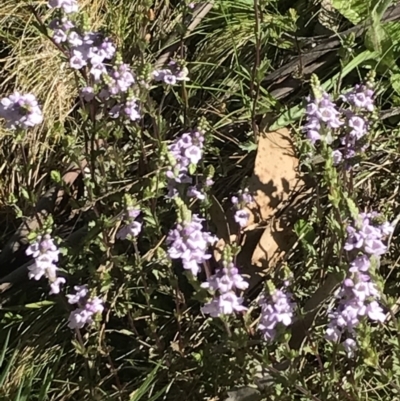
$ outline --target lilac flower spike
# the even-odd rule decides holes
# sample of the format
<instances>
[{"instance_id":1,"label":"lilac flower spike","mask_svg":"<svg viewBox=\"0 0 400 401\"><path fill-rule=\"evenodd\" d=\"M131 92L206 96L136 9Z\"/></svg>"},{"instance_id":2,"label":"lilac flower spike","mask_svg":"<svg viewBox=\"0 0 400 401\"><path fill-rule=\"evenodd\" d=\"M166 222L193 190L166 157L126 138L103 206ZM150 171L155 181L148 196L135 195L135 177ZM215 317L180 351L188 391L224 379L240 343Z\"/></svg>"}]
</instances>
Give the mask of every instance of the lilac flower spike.
<instances>
[{"instance_id":1,"label":"lilac flower spike","mask_svg":"<svg viewBox=\"0 0 400 401\"><path fill-rule=\"evenodd\" d=\"M241 228L243 228L247 226L250 216L250 212L244 207L255 201L253 197L249 192L247 188L243 191L239 192L238 196L233 196L231 199L232 204L233 204L236 211L234 215L234 219L236 223L238 223Z\"/></svg>"},{"instance_id":2,"label":"lilac flower spike","mask_svg":"<svg viewBox=\"0 0 400 401\"><path fill-rule=\"evenodd\" d=\"M99 80L100 76L107 71L103 63L106 59L110 59L115 55L116 49L113 43L107 38L105 38L100 34L96 32L88 32L82 36L74 35L73 41L70 42L70 54L71 52L70 65L72 69L80 69L89 64L91 68L90 72L94 76L95 80Z\"/></svg>"},{"instance_id":3,"label":"lilac flower spike","mask_svg":"<svg viewBox=\"0 0 400 401\"><path fill-rule=\"evenodd\" d=\"M57 277L58 268L56 264L59 259L59 251L53 240L48 233L47 235L37 237L36 241L29 246L26 251L26 255L34 257L34 261L28 268L28 276L30 279L39 280L44 276L49 280L50 286L50 294L58 294L60 291L60 286L66 283L65 277Z\"/></svg>"},{"instance_id":4,"label":"lilac flower spike","mask_svg":"<svg viewBox=\"0 0 400 401\"><path fill-rule=\"evenodd\" d=\"M307 99L308 103L306 110L307 123L304 128L307 134L307 137L313 145L319 140L324 140L329 144L333 142L332 130L339 128L343 124L340 118L340 114L335 105L331 100L330 96L326 93L322 93L318 98L309 96Z\"/></svg>"},{"instance_id":5,"label":"lilac flower spike","mask_svg":"<svg viewBox=\"0 0 400 401\"><path fill-rule=\"evenodd\" d=\"M238 269L231 263L225 263L225 267L222 269L218 269L215 274L210 277L207 282L204 283L200 286L212 291L214 295L213 299L202 307L201 309L204 314L209 314L213 317L218 317L222 315L227 315L247 310L247 308L242 305L243 299L236 294L236 290L243 290L247 289L249 285L239 273Z\"/></svg>"},{"instance_id":6,"label":"lilac flower spike","mask_svg":"<svg viewBox=\"0 0 400 401\"><path fill-rule=\"evenodd\" d=\"M86 285L81 286L74 286L76 293L71 295L67 295L68 301L71 304L77 304L78 308L70 313L68 327L72 329L82 329L85 325L89 325L93 323L93 316L99 313L99 314L103 312L104 308L102 300L97 297L89 298L89 291Z\"/></svg>"},{"instance_id":7,"label":"lilac flower spike","mask_svg":"<svg viewBox=\"0 0 400 401\"><path fill-rule=\"evenodd\" d=\"M34 257L34 263L28 267L29 272L28 275L30 279L40 280L44 276L50 280L56 280L56 272L58 268L55 263L57 263L59 258L59 251L50 235L46 234L45 236L38 236L36 241L29 246L26 251L26 255Z\"/></svg>"},{"instance_id":8,"label":"lilac flower spike","mask_svg":"<svg viewBox=\"0 0 400 401\"><path fill-rule=\"evenodd\" d=\"M168 64L168 68L153 71L153 77L155 81L163 82L168 85L174 85L180 81L189 81L188 75L189 71L186 67L180 65L174 61L172 61Z\"/></svg>"},{"instance_id":9,"label":"lilac flower spike","mask_svg":"<svg viewBox=\"0 0 400 401\"><path fill-rule=\"evenodd\" d=\"M14 92L13 94L0 100L0 117L5 119L8 128L15 130L16 128L27 129L33 127L39 124L43 121L43 117L42 112L34 95L30 94L21 94L18 92Z\"/></svg>"},{"instance_id":10,"label":"lilac flower spike","mask_svg":"<svg viewBox=\"0 0 400 401\"><path fill-rule=\"evenodd\" d=\"M54 41L58 44L65 43L70 35L69 33L72 28L74 28L74 25L68 18L64 17L60 19L55 19L49 23L49 28L54 31L53 32L52 37ZM77 34L74 32L70 33L73 34Z\"/></svg>"},{"instance_id":11,"label":"lilac flower spike","mask_svg":"<svg viewBox=\"0 0 400 401\"><path fill-rule=\"evenodd\" d=\"M368 134L369 128L368 116L374 109L374 92L368 84L366 85L357 85L349 92L341 96L341 99L351 107L343 111L344 123L343 131L340 140L342 147L340 150L335 150L333 156L335 165L339 164L342 160L349 160L367 149L368 144L363 138Z\"/></svg>"},{"instance_id":12,"label":"lilac flower spike","mask_svg":"<svg viewBox=\"0 0 400 401\"><path fill-rule=\"evenodd\" d=\"M374 111L374 91L369 86L357 84L351 91L346 94L341 96L342 99L358 109L370 112Z\"/></svg>"},{"instance_id":13,"label":"lilac flower spike","mask_svg":"<svg viewBox=\"0 0 400 401\"><path fill-rule=\"evenodd\" d=\"M135 83L135 79L133 74L128 65L123 63L118 64L120 65L114 67L113 71L110 74L110 81L108 84L108 90L111 95L116 95L125 92Z\"/></svg>"},{"instance_id":14,"label":"lilac flower spike","mask_svg":"<svg viewBox=\"0 0 400 401\"><path fill-rule=\"evenodd\" d=\"M78 5L77 0L49 0L48 4L49 8L61 8L66 14L73 13L78 11Z\"/></svg>"},{"instance_id":15,"label":"lilac flower spike","mask_svg":"<svg viewBox=\"0 0 400 401\"><path fill-rule=\"evenodd\" d=\"M206 197L205 193L204 193L196 186L189 186L187 192L187 196L192 198L196 198L200 200L204 200Z\"/></svg>"},{"instance_id":16,"label":"lilac flower spike","mask_svg":"<svg viewBox=\"0 0 400 401\"><path fill-rule=\"evenodd\" d=\"M50 284L50 288L51 288L49 293L50 295L55 294L59 294L61 290L61 285L63 285L66 283L66 279L63 277L58 277Z\"/></svg>"},{"instance_id":17,"label":"lilac flower spike","mask_svg":"<svg viewBox=\"0 0 400 401\"><path fill-rule=\"evenodd\" d=\"M139 216L141 212L140 210L135 208L132 206L128 206L125 218L127 224L118 231L116 238L124 240L130 237L137 237L140 233L142 228L142 224L134 220Z\"/></svg>"},{"instance_id":18,"label":"lilac flower spike","mask_svg":"<svg viewBox=\"0 0 400 401\"><path fill-rule=\"evenodd\" d=\"M357 348L357 344L355 340L351 338L349 338L345 340L342 345L347 353L347 356L350 358L354 356L354 352Z\"/></svg>"},{"instance_id":19,"label":"lilac flower spike","mask_svg":"<svg viewBox=\"0 0 400 401\"><path fill-rule=\"evenodd\" d=\"M374 283L372 283L369 274L355 273L352 279L346 279L339 291L336 294L336 298L339 299L339 306L329 314L330 320L326 334L326 338L331 341L338 341L344 332L354 335L355 330L363 316L367 316L373 321L383 322L386 319L382 309L376 300L381 297Z\"/></svg>"},{"instance_id":20,"label":"lilac flower spike","mask_svg":"<svg viewBox=\"0 0 400 401\"><path fill-rule=\"evenodd\" d=\"M107 75L107 69L104 64L105 60L113 58L116 52L115 46L110 39L96 32L78 32L73 23L64 17L61 19L56 19L51 22L50 27L53 31L52 38L57 43L62 43L68 47L70 67L78 70L86 66L90 67L90 73L93 77L95 82L99 82L102 75ZM134 78L127 65L122 63L110 73L110 90L117 93L126 91L129 86L133 83Z\"/></svg>"},{"instance_id":21,"label":"lilac flower spike","mask_svg":"<svg viewBox=\"0 0 400 401\"><path fill-rule=\"evenodd\" d=\"M354 226L350 226L347 228L348 236L344 248L345 250L350 251L354 249L358 249L369 255L379 256L385 253L387 249L382 241L382 237L388 233L388 231L392 230L391 226L386 224L382 226L373 224L373 220L376 214L368 213L361 213L358 220Z\"/></svg>"},{"instance_id":22,"label":"lilac flower spike","mask_svg":"<svg viewBox=\"0 0 400 401\"><path fill-rule=\"evenodd\" d=\"M355 335L355 329L363 318L368 317L371 321L384 322L385 316L382 308L379 304L380 294L370 275L371 257L378 258L387 250L381 239L393 231L393 227L388 222L381 222L382 218L378 213L372 213L360 213L354 225L347 228L348 236L344 248L349 251L358 253L350 264L348 277L344 281L335 296L338 301L336 308L329 313L330 321L325 335L328 340L338 342L343 334L351 336L343 342L343 346L349 357L353 356L358 344L351 337Z\"/></svg>"},{"instance_id":23,"label":"lilac flower spike","mask_svg":"<svg viewBox=\"0 0 400 401\"><path fill-rule=\"evenodd\" d=\"M197 165L203 156L203 150L204 136L198 129L191 132L183 134L170 145L168 147L169 152L172 157L171 165L166 174L168 179L168 188L169 190L168 197L172 198L177 195L178 192L176 186L180 184L192 184L192 179L189 174L189 164ZM197 193L196 197L199 197Z\"/></svg>"},{"instance_id":24,"label":"lilac flower spike","mask_svg":"<svg viewBox=\"0 0 400 401\"><path fill-rule=\"evenodd\" d=\"M204 232L202 224L204 220L193 214L191 221L178 224L169 233L166 241L168 246L168 254L171 259L182 259L183 266L185 270L190 270L195 277L200 270L203 263L207 260L211 258L211 256L208 252L209 245L214 244L217 239L208 232Z\"/></svg>"},{"instance_id":25,"label":"lilac flower spike","mask_svg":"<svg viewBox=\"0 0 400 401\"><path fill-rule=\"evenodd\" d=\"M258 327L267 341L272 341L276 338L277 328L281 325L288 327L292 323L295 304L292 300L292 295L283 289L274 289L270 295L263 294L260 299L259 303L261 306L261 319Z\"/></svg>"},{"instance_id":26,"label":"lilac flower spike","mask_svg":"<svg viewBox=\"0 0 400 401\"><path fill-rule=\"evenodd\" d=\"M95 95L93 87L85 87L81 89L81 92L80 92L85 101L88 102L92 101L95 97Z\"/></svg>"},{"instance_id":27,"label":"lilac flower spike","mask_svg":"<svg viewBox=\"0 0 400 401\"><path fill-rule=\"evenodd\" d=\"M132 97L130 98L129 98L123 103L118 104L111 108L109 115L113 118L117 118L121 116L123 116L128 120L132 121L136 121L140 119L141 117L139 106L136 99Z\"/></svg>"}]
</instances>

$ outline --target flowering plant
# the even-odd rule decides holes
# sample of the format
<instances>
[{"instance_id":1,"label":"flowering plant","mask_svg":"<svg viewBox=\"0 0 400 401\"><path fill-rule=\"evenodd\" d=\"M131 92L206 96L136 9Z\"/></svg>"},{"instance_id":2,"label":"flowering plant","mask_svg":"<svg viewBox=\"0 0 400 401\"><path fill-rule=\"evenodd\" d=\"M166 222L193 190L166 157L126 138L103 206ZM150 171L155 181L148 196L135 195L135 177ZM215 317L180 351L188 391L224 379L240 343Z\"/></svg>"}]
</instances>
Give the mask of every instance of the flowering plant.
<instances>
[{"instance_id":1,"label":"flowering plant","mask_svg":"<svg viewBox=\"0 0 400 401\"><path fill-rule=\"evenodd\" d=\"M0 361L8 364L1 377L17 376L22 357L28 357L33 371L38 357L50 365L34 373L44 384L37 393L55 400L68 399L176 399L184 395L200 399L223 398L234 386L257 386L256 398L329 400L343 384L347 398L355 397L357 385L369 386L372 375L368 367L378 366L380 351L370 345L375 341L395 342L396 336L384 332L396 326L393 300L388 294L397 292L383 280L388 268L383 259L390 254L395 225L391 203L384 207L376 201L367 202L363 194L365 158L378 153L372 137L380 128L376 119L378 86L371 72L364 82L335 95L326 92L316 76L312 76L298 148L302 165L309 168L303 175L314 179L303 219L298 217L293 229L299 240L278 264L266 248L266 262L261 268L253 262L254 238L274 227L276 220L257 222L260 192L274 186L253 178L252 185L224 185L233 169L221 160L220 150L230 146L218 136L222 121L194 106L196 99L187 94L196 87L196 65L184 60L187 31L179 24L181 54L171 52L167 59L155 60L147 51L154 11L150 2L140 0L141 18L132 48L110 33L92 27L77 0L49 0L43 14L33 11L39 28L56 52L59 69L68 70L76 91L69 119L59 123L64 129L60 145L62 156L44 180L24 187L21 193L28 206L22 211L15 200L13 206L24 223L17 241L24 262L16 269L24 278L23 308L14 308L12 297L4 302L3 328L8 330L5 339L30 337L13 369L14 355L4 348ZM46 101L37 94L21 90L18 83L0 99L0 119L25 161L20 170L32 175L27 141L41 130L49 129ZM186 19L202 4L185 4L177 10ZM46 381L50 374L55 383L66 383L62 391L51 390ZM256 138L257 96L249 103L254 103L251 120ZM250 92L260 93L259 79L254 76ZM5 400L17 394L13 386L6 387ZM36 349L40 340L46 345L42 356ZM4 246L0 258L11 264ZM378 369L388 383L393 377ZM77 172L72 184L69 178L70 171ZM316 156L322 157L323 163L315 163ZM51 198L50 207L41 198ZM394 365L398 362L395 355L389 362Z\"/></svg>"}]
</instances>

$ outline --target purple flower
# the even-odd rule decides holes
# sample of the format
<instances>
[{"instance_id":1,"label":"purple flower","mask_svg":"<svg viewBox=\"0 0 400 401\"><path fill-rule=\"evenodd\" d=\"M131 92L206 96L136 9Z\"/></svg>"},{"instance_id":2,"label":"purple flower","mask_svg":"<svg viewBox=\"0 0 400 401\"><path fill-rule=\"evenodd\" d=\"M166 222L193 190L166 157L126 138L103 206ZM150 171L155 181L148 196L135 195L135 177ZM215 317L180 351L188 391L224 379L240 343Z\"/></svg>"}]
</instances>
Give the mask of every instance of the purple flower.
<instances>
[{"instance_id":1,"label":"purple flower","mask_svg":"<svg viewBox=\"0 0 400 401\"><path fill-rule=\"evenodd\" d=\"M366 313L371 320L383 323L385 320L385 313L384 315L383 310L377 301L372 301L367 305L366 309Z\"/></svg>"},{"instance_id":2,"label":"purple flower","mask_svg":"<svg viewBox=\"0 0 400 401\"><path fill-rule=\"evenodd\" d=\"M189 81L187 68L179 65L175 62L171 61L168 66L168 68L153 71L152 76L155 81L163 82L168 85L175 85L179 81Z\"/></svg>"},{"instance_id":3,"label":"purple flower","mask_svg":"<svg viewBox=\"0 0 400 401\"><path fill-rule=\"evenodd\" d=\"M365 255L362 255L353 260L354 261L350 264L350 268L349 271L353 273L364 273L368 271L370 267L371 263L369 257Z\"/></svg>"},{"instance_id":4,"label":"purple flower","mask_svg":"<svg viewBox=\"0 0 400 401\"><path fill-rule=\"evenodd\" d=\"M373 91L364 85L356 85L355 88L346 94L341 96L342 100L346 102L350 105L349 109L342 111L345 118L344 126L345 128L343 134L340 139L341 144L345 147L341 151L344 159L352 159L358 154L365 151L368 146L364 140L359 141L368 134L369 127L368 120L368 113L372 112L374 108Z\"/></svg>"},{"instance_id":5,"label":"purple flower","mask_svg":"<svg viewBox=\"0 0 400 401\"><path fill-rule=\"evenodd\" d=\"M30 94L25 94L23 95L18 92L14 92L13 94L0 100L0 116L6 120L7 127L13 129L21 128L22 129L27 129L35 126L39 124L43 121L43 117L42 112L34 95Z\"/></svg>"},{"instance_id":6,"label":"purple flower","mask_svg":"<svg viewBox=\"0 0 400 401\"><path fill-rule=\"evenodd\" d=\"M58 268L54 263L54 259L49 255L44 254L35 259L34 263L27 267L29 271L28 276L30 279L39 280L44 276L50 280L55 279Z\"/></svg>"},{"instance_id":7,"label":"purple flower","mask_svg":"<svg viewBox=\"0 0 400 401\"><path fill-rule=\"evenodd\" d=\"M379 256L385 253L387 249L381 240L384 234L379 225L374 225L372 219L373 215L362 213L359 216L358 221L355 222L355 226L350 226L347 228L348 236L344 248L345 250L350 251L354 249L358 249L370 255L374 255ZM387 226L385 225L385 230Z\"/></svg>"},{"instance_id":8,"label":"purple flower","mask_svg":"<svg viewBox=\"0 0 400 401\"><path fill-rule=\"evenodd\" d=\"M295 306L295 304L292 300L292 295L282 289L281 290L275 289L270 295L262 294L259 303L261 306L261 319L258 328L263 334L265 340L270 341L274 340L276 336L277 328L281 325L288 327L292 323Z\"/></svg>"},{"instance_id":9,"label":"purple flower","mask_svg":"<svg viewBox=\"0 0 400 401\"><path fill-rule=\"evenodd\" d=\"M127 209L125 219L127 224L119 230L116 236L117 239L121 239L123 240L128 239L131 237L137 237L140 233L142 228L142 224L135 220L139 215L141 213L140 210L130 206Z\"/></svg>"},{"instance_id":10,"label":"purple flower","mask_svg":"<svg viewBox=\"0 0 400 401\"><path fill-rule=\"evenodd\" d=\"M347 338L342 344L344 348L347 353L347 355L349 358L354 356L354 352L357 348L357 345L354 339L350 338Z\"/></svg>"},{"instance_id":11,"label":"purple flower","mask_svg":"<svg viewBox=\"0 0 400 401\"><path fill-rule=\"evenodd\" d=\"M87 65L87 61L85 59L83 53L78 50L72 50L70 60L70 66L71 68L79 70L80 69Z\"/></svg>"},{"instance_id":12,"label":"purple flower","mask_svg":"<svg viewBox=\"0 0 400 401\"><path fill-rule=\"evenodd\" d=\"M74 29L74 24L69 20L65 17L60 18L62 19L55 19L50 22L49 27L53 32L52 37L55 42L59 44L62 43L66 42L68 38L68 33L73 27Z\"/></svg>"},{"instance_id":13,"label":"purple flower","mask_svg":"<svg viewBox=\"0 0 400 401\"><path fill-rule=\"evenodd\" d=\"M30 279L40 280L43 276L47 278L52 282L56 279L56 273L58 269L55 263L57 263L59 259L59 251L52 238L47 234L44 236L38 236L36 241L29 246L26 251L26 255L34 257L34 263L28 267L29 272L28 275Z\"/></svg>"},{"instance_id":14,"label":"purple flower","mask_svg":"<svg viewBox=\"0 0 400 401\"><path fill-rule=\"evenodd\" d=\"M350 129L349 135L354 138L358 140L362 138L367 132L367 124L364 118L356 115L352 115L348 118L347 125Z\"/></svg>"},{"instance_id":15,"label":"purple flower","mask_svg":"<svg viewBox=\"0 0 400 401\"><path fill-rule=\"evenodd\" d=\"M366 85L357 84L351 91L344 95L342 95L342 99L347 102L351 105L361 110L365 110L371 113L374 109L374 91Z\"/></svg>"},{"instance_id":16,"label":"purple flower","mask_svg":"<svg viewBox=\"0 0 400 401\"><path fill-rule=\"evenodd\" d=\"M62 285L66 283L66 279L62 277L57 277L52 283L51 281L50 287L51 289L49 293L50 295L55 294L59 294L61 290L60 287Z\"/></svg>"},{"instance_id":17,"label":"purple flower","mask_svg":"<svg viewBox=\"0 0 400 401\"><path fill-rule=\"evenodd\" d=\"M90 70L90 74L92 75L95 82L99 82L102 75L107 73L107 69L106 69L105 65L101 64L97 64L97 65L92 66ZM109 92L104 88L101 90L105 92L102 94L107 93L107 96L104 97L108 98L110 96Z\"/></svg>"},{"instance_id":18,"label":"purple flower","mask_svg":"<svg viewBox=\"0 0 400 401\"><path fill-rule=\"evenodd\" d=\"M78 47L82 45L83 44L83 40L82 38L77 32L73 31L68 34L67 40L70 46L71 45L73 47Z\"/></svg>"},{"instance_id":19,"label":"purple flower","mask_svg":"<svg viewBox=\"0 0 400 401\"><path fill-rule=\"evenodd\" d=\"M68 327L72 329L79 329L83 328L86 324L90 324L89 325L93 323L92 314L88 311L82 308L78 308L75 310L70 312L70 314L68 320Z\"/></svg>"},{"instance_id":20,"label":"purple flower","mask_svg":"<svg viewBox=\"0 0 400 401\"><path fill-rule=\"evenodd\" d=\"M306 108L306 114L307 122L304 128L307 134L307 137L313 145L317 140L323 140L330 144L333 140L332 133L331 131L338 128L344 124L339 120L340 114L335 105L331 100L330 96L326 93L324 93L318 98L307 97L308 104Z\"/></svg>"},{"instance_id":21,"label":"purple flower","mask_svg":"<svg viewBox=\"0 0 400 401\"><path fill-rule=\"evenodd\" d=\"M127 118L132 121L136 121L140 119L141 115L140 113L138 104L136 99L128 99L125 103L123 110Z\"/></svg>"},{"instance_id":22,"label":"purple flower","mask_svg":"<svg viewBox=\"0 0 400 401\"><path fill-rule=\"evenodd\" d=\"M187 157L190 162L191 163L195 165L201 160L202 156L202 152L199 146L193 145L186 149L185 149L184 153L185 157Z\"/></svg>"},{"instance_id":23,"label":"purple flower","mask_svg":"<svg viewBox=\"0 0 400 401\"><path fill-rule=\"evenodd\" d=\"M204 193L195 186L190 186L187 191L187 196L189 197L196 198L200 200L204 200L206 197L205 193Z\"/></svg>"},{"instance_id":24,"label":"purple flower","mask_svg":"<svg viewBox=\"0 0 400 401\"><path fill-rule=\"evenodd\" d=\"M89 291L87 285L83 285L79 286L74 286L75 294L69 294L67 295L68 301L68 303L72 304L76 304L80 302L82 298L83 299L86 298L89 293Z\"/></svg>"},{"instance_id":25,"label":"purple flower","mask_svg":"<svg viewBox=\"0 0 400 401\"><path fill-rule=\"evenodd\" d=\"M227 266L222 269L217 269L215 274L210 277L207 281L200 286L213 291L218 291L221 293L225 293L236 289L243 290L247 289L249 285L239 273L238 269L232 263L228 263Z\"/></svg>"},{"instance_id":26,"label":"purple flower","mask_svg":"<svg viewBox=\"0 0 400 401\"><path fill-rule=\"evenodd\" d=\"M133 99L129 99L124 103L113 106L109 113L109 115L113 118L117 118L121 116L121 115L132 121L137 121L141 117L138 104L137 103L136 99L131 98Z\"/></svg>"},{"instance_id":27,"label":"purple flower","mask_svg":"<svg viewBox=\"0 0 400 401\"><path fill-rule=\"evenodd\" d=\"M207 187L212 187L210 186L214 185L214 182L211 178L207 178L205 181L204 185Z\"/></svg>"},{"instance_id":28,"label":"purple flower","mask_svg":"<svg viewBox=\"0 0 400 401\"><path fill-rule=\"evenodd\" d=\"M81 93L82 96L86 102L89 102L95 98L94 90L93 87L87 86L89 87L86 87L82 88Z\"/></svg>"},{"instance_id":29,"label":"purple flower","mask_svg":"<svg viewBox=\"0 0 400 401\"><path fill-rule=\"evenodd\" d=\"M353 226L347 227L348 237L345 244L345 249L349 251L357 250L358 254L355 259L351 262L349 270L349 275L344 281L341 287L335 294L337 301L337 307L329 313L330 322L326 331L326 338L331 341L337 342L344 333L354 335L356 328L364 317L376 322L384 322L385 316L382 308L379 304L380 294L375 284L371 279L369 272L371 265L371 257L379 257L387 250L382 241L382 237L393 230L390 224L381 222L381 216L377 213L361 213ZM347 339L343 345L349 357L353 355L356 345L355 341L351 339Z\"/></svg>"},{"instance_id":30,"label":"purple flower","mask_svg":"<svg viewBox=\"0 0 400 401\"><path fill-rule=\"evenodd\" d=\"M236 210L234 215L234 219L236 223L238 223L241 228L243 228L247 226L250 216L250 212L243 208L254 201L253 196L248 192L248 188L243 191L239 191L238 196L231 197L231 201L234 206Z\"/></svg>"},{"instance_id":31,"label":"purple flower","mask_svg":"<svg viewBox=\"0 0 400 401\"><path fill-rule=\"evenodd\" d=\"M235 312L242 312L248 309L242 305L243 299L239 297L233 292L227 292L229 293L224 293L215 298L211 301L203 306L201 309L204 314L208 314L213 317L219 317L222 315L227 315L232 314Z\"/></svg>"},{"instance_id":32,"label":"purple flower","mask_svg":"<svg viewBox=\"0 0 400 401\"><path fill-rule=\"evenodd\" d=\"M236 290L243 290L247 289L249 285L239 273L238 269L234 266L232 262L224 262L224 268L216 270L215 274L210 277L205 283L202 283L201 287L208 289L213 293L214 297L211 301L204 305L201 309L204 314L209 314L213 317L217 317L247 310L247 308L242 305L243 299L236 294Z\"/></svg>"},{"instance_id":33,"label":"purple flower","mask_svg":"<svg viewBox=\"0 0 400 401\"><path fill-rule=\"evenodd\" d=\"M105 60L114 58L116 50L115 46L108 37L107 39L97 32L87 32L82 35L75 31L70 30L75 27L72 23L64 18L60 20L53 20L49 28L53 30L53 39L58 43L65 43L69 49L70 57L70 66L74 69L80 69L86 66L90 66L90 72L96 83L102 75L108 73L104 64ZM116 93L125 92L134 79L127 65L121 63L119 66L114 68L109 77L111 90Z\"/></svg>"},{"instance_id":34,"label":"purple flower","mask_svg":"<svg viewBox=\"0 0 400 401\"><path fill-rule=\"evenodd\" d=\"M375 321L384 322L385 316L382 309L375 299L380 299L380 295L374 283L370 281L369 274L354 273L353 279L346 279L342 286L336 294L336 298L340 301L337 308L329 314L330 320L326 334L326 338L332 341L338 341L342 333L346 331L350 334L353 334L355 329L359 324L362 317L367 315L371 320Z\"/></svg>"},{"instance_id":35,"label":"purple flower","mask_svg":"<svg viewBox=\"0 0 400 401\"><path fill-rule=\"evenodd\" d=\"M97 297L89 297L89 291L86 285L81 286L74 286L76 293L71 295L67 295L69 304L77 304L77 308L73 311L71 311L68 321L69 321L68 326L72 329L82 329L85 325L89 325L93 323L93 317L94 315L102 313L104 309L103 301Z\"/></svg>"},{"instance_id":36,"label":"purple flower","mask_svg":"<svg viewBox=\"0 0 400 401\"><path fill-rule=\"evenodd\" d=\"M236 210L234 217L235 222L237 223L243 228L247 226L249 220L250 214L247 210L242 209L237 211Z\"/></svg>"},{"instance_id":37,"label":"purple flower","mask_svg":"<svg viewBox=\"0 0 400 401\"><path fill-rule=\"evenodd\" d=\"M171 259L181 259L185 270L190 270L193 275L197 275L200 270L202 264L212 256L207 252L209 245L215 243L216 239L209 233L203 231L202 222L205 220L200 218L196 215L193 215L191 221L176 225L174 229L170 230L166 241L168 246L168 254Z\"/></svg>"},{"instance_id":38,"label":"purple flower","mask_svg":"<svg viewBox=\"0 0 400 401\"><path fill-rule=\"evenodd\" d=\"M66 14L73 13L78 11L78 5L77 0L49 0L48 4L49 8L61 8Z\"/></svg>"},{"instance_id":39,"label":"purple flower","mask_svg":"<svg viewBox=\"0 0 400 401\"><path fill-rule=\"evenodd\" d=\"M119 65L114 67L113 71L109 75L109 81L107 84L108 88L108 92L112 95L116 95L125 92L135 83L135 79L132 72L127 64L121 63Z\"/></svg>"},{"instance_id":40,"label":"purple flower","mask_svg":"<svg viewBox=\"0 0 400 401\"><path fill-rule=\"evenodd\" d=\"M342 160L343 159L343 155L341 151L339 150L334 150L332 153L333 163L334 165L338 165Z\"/></svg>"},{"instance_id":41,"label":"purple flower","mask_svg":"<svg viewBox=\"0 0 400 401\"><path fill-rule=\"evenodd\" d=\"M140 233L142 228L142 224L140 222L134 221L133 222L125 226L117 233L116 238L124 240L128 238L129 236L133 237L137 237Z\"/></svg>"},{"instance_id":42,"label":"purple flower","mask_svg":"<svg viewBox=\"0 0 400 401\"><path fill-rule=\"evenodd\" d=\"M203 156L203 151L204 135L199 131L195 130L191 132L183 134L167 147L171 156L169 171L167 171L166 175L168 179L168 186L169 192L168 197L173 197L177 194L176 189L177 185L182 184L192 183L192 180L188 173L188 168L190 164L197 165Z\"/></svg>"}]
</instances>

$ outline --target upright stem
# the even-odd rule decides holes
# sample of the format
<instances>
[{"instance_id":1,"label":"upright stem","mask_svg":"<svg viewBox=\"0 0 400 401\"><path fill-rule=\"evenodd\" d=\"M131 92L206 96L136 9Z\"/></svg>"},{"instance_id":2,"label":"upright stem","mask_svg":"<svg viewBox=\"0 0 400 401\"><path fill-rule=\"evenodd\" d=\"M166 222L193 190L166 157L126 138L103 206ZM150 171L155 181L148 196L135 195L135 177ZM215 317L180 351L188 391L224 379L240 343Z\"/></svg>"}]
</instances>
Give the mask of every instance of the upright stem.
<instances>
[{"instance_id":1,"label":"upright stem","mask_svg":"<svg viewBox=\"0 0 400 401\"><path fill-rule=\"evenodd\" d=\"M251 80L250 83L250 95L253 100L252 110L251 115L251 121L254 138L255 142L257 142L259 130L256 120L257 105L260 91L259 81L258 76L258 72L260 65L261 57L260 53L261 51L260 28L260 20L259 5L258 0L254 0L254 9L255 23L254 27L255 43L255 62L253 67Z\"/></svg>"}]
</instances>

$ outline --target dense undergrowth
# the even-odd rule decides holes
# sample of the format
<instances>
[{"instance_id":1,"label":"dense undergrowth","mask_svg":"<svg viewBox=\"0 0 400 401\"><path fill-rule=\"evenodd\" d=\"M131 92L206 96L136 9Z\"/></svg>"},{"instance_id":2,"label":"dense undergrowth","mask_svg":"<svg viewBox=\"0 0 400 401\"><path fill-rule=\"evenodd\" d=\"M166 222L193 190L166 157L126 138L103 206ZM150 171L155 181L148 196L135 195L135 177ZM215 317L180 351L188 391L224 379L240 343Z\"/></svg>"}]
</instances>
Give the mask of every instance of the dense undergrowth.
<instances>
[{"instance_id":1,"label":"dense undergrowth","mask_svg":"<svg viewBox=\"0 0 400 401\"><path fill-rule=\"evenodd\" d=\"M400 49L400 6L393 2L351 1L219 0L212 2L99 0L79 2L79 9L68 10L75 0L55 1L3 0L0 9L1 118L0 139L0 400L12 400L208 400L396 400L399 396L400 354L398 312L399 129L400 71L397 62ZM34 94L39 110L31 98L10 98L14 91ZM65 26L65 10L74 26Z\"/></svg>"}]
</instances>

